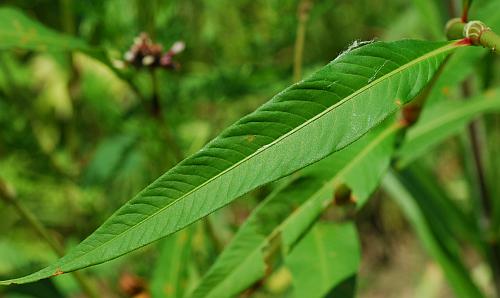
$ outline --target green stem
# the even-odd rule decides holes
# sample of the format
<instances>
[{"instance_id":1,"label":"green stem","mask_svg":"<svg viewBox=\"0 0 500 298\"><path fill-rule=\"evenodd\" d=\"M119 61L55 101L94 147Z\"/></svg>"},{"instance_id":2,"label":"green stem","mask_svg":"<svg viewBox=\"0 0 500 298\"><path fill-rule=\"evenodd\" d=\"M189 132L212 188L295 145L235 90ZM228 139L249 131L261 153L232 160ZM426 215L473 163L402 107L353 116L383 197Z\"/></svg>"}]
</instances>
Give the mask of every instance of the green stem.
<instances>
[{"instance_id":1,"label":"green stem","mask_svg":"<svg viewBox=\"0 0 500 298\"><path fill-rule=\"evenodd\" d=\"M487 48L492 49L493 52L500 53L499 48L500 50L500 35L499 35L494 32L490 30L483 32L482 36L481 34L480 44Z\"/></svg>"},{"instance_id":2,"label":"green stem","mask_svg":"<svg viewBox=\"0 0 500 298\"><path fill-rule=\"evenodd\" d=\"M306 25L309 18L309 14L312 4L312 0L302 0L298 7L298 21L296 37L294 49L293 79L295 83L301 80L302 74L302 68L304 45L305 41L306 29Z\"/></svg>"},{"instance_id":3,"label":"green stem","mask_svg":"<svg viewBox=\"0 0 500 298\"><path fill-rule=\"evenodd\" d=\"M467 22L468 20L468 13L471 5L473 1L474 0L463 0L463 1L462 17L461 18L462 22Z\"/></svg>"},{"instance_id":4,"label":"green stem","mask_svg":"<svg viewBox=\"0 0 500 298\"><path fill-rule=\"evenodd\" d=\"M159 85L157 73L153 68L150 72L151 76L152 86L152 92L151 109L151 113L153 117L157 118L161 116L161 106L159 98L160 97L159 92Z\"/></svg>"},{"instance_id":5,"label":"green stem","mask_svg":"<svg viewBox=\"0 0 500 298\"><path fill-rule=\"evenodd\" d=\"M72 11L72 0L60 0L60 5L62 20L62 28L64 32L70 34L70 35L74 35L75 31L75 22L74 17Z\"/></svg>"},{"instance_id":6,"label":"green stem","mask_svg":"<svg viewBox=\"0 0 500 298\"><path fill-rule=\"evenodd\" d=\"M490 49L495 53L500 54L500 36L483 23L479 21L471 21L467 23L463 22L460 18L456 18L449 21L446 26L446 34L449 39L464 39L474 45L478 45Z\"/></svg>"},{"instance_id":7,"label":"green stem","mask_svg":"<svg viewBox=\"0 0 500 298\"><path fill-rule=\"evenodd\" d=\"M52 249L59 257L65 256L64 249L59 242L58 242L51 236L49 232L30 210L25 207L22 203L18 201L14 190L2 180L0 180L0 199L4 200L8 204L12 205L21 218L30 225L33 229ZM91 284L87 277L80 272L72 272L71 274L73 275L83 292L89 297L94 298L98 298L99 296Z\"/></svg>"},{"instance_id":8,"label":"green stem","mask_svg":"<svg viewBox=\"0 0 500 298\"><path fill-rule=\"evenodd\" d=\"M167 144L172 151L174 159L174 163L178 163L184 159L184 154L181 148L172 134L167 120L163 116L161 103L160 98L160 87L158 78L158 74L155 69L150 70L151 75L152 87L153 91L151 101L151 115L158 120L163 129L161 130L164 138Z\"/></svg>"}]
</instances>

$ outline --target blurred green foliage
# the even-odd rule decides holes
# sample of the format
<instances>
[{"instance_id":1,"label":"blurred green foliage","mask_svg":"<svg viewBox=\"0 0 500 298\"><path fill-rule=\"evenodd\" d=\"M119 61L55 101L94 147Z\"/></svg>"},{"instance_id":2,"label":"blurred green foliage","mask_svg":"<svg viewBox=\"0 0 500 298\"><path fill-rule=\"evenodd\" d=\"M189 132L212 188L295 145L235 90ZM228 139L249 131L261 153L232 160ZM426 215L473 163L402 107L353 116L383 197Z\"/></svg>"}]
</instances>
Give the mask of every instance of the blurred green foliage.
<instances>
[{"instance_id":1,"label":"blurred green foliage","mask_svg":"<svg viewBox=\"0 0 500 298\"><path fill-rule=\"evenodd\" d=\"M12 7L55 31L76 37L108 55L114 64L119 66L137 34L145 32L167 49L177 40L185 41L186 50L175 58L182 67L177 71L158 70L154 72L126 66L121 75L87 52L67 52L48 43L45 51L35 51L31 48L5 51L0 39L0 177L15 186L19 198L60 241L66 239L65 246L70 247L79 242L93 231L118 207L182 158L196 151L225 127L254 109L291 83L298 0L194 0L186 1L92 0L85 1L63 0L4 0L1 5ZM441 24L459 9L452 11L444 4L428 5L429 1L379 0L348 0L326 1L315 0L307 27L304 57L304 68L306 75L331 60L356 40L416 38L439 39L441 27L430 31L425 11L432 10L431 24ZM177 245L182 236L192 243L190 262L181 278L176 276L172 282L182 283L188 275L191 284L199 279L253 208L274 188L274 183L250 193L227 208L192 226L186 233L102 266L89 269L105 297L131 296L120 282L122 272L132 272L148 280L159 281L162 270L150 268L156 259L161 261L165 250L172 246L182 260L188 259ZM53 260L54 256L43 241L3 202L0 206L0 278L25 274ZM0 289L0 297L35 297L37 292L45 297L75 296L79 289L69 276L35 284L42 290L31 291L28 286ZM485 74L473 82L475 88L498 83L498 59L493 63L482 57L476 67ZM464 172L438 168L441 180L454 186L459 201L469 189L457 191L466 179ZM490 117L487 122L494 136L488 140L496 146L500 129L498 118ZM158 96L161 106L161 120L151 115L150 108L154 96ZM459 164L456 145L437 150L456 155L451 159ZM457 94L459 89L441 85L438 92ZM500 191L493 178L490 182L497 195ZM491 154L492 163L498 165L498 155ZM498 166L488 170L498 178ZM493 1L477 1L477 5L490 5ZM436 162L429 155L424 163ZM78 40L74 48L85 47ZM279 284L280 275L272 281Z\"/></svg>"}]
</instances>

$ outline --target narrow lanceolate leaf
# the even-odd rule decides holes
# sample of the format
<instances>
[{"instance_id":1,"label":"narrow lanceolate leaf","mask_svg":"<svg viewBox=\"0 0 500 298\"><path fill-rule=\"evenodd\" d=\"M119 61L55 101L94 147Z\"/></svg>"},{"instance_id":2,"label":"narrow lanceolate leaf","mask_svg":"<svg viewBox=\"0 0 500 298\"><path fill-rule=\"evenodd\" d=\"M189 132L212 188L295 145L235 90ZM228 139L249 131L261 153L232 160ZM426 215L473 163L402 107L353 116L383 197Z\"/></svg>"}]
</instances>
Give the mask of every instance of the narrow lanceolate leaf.
<instances>
[{"instance_id":1,"label":"narrow lanceolate leaf","mask_svg":"<svg viewBox=\"0 0 500 298\"><path fill-rule=\"evenodd\" d=\"M466 101L447 101L436 103L423 114L416 125L411 128L407 134L404 142L398 154L399 158L397 166L402 167L424 154L448 137L461 131L469 122L482 113L495 112L500 111L500 88L489 90L482 94Z\"/></svg>"},{"instance_id":2,"label":"narrow lanceolate leaf","mask_svg":"<svg viewBox=\"0 0 500 298\"><path fill-rule=\"evenodd\" d=\"M6 7L0 8L0 49L21 48L31 50L68 50L81 49L79 50L89 49L89 46L83 41L74 37L60 33L48 28L37 22L32 20L17 9Z\"/></svg>"},{"instance_id":3,"label":"narrow lanceolate leaf","mask_svg":"<svg viewBox=\"0 0 500 298\"><path fill-rule=\"evenodd\" d=\"M272 194L256 209L238 231L233 240L223 252L201 281L191 297L231 297L236 295L264 277L272 268L271 260L281 252L285 257L293 248L296 243L318 217L332 202L335 190L341 185L346 185L352 189L352 195L359 207L365 202L369 195L377 186L380 177L388 167L393 148L394 138L399 129L399 125L393 125L387 128L380 127L366 135L348 147L301 171L301 177L291 184Z\"/></svg>"},{"instance_id":4,"label":"narrow lanceolate leaf","mask_svg":"<svg viewBox=\"0 0 500 298\"><path fill-rule=\"evenodd\" d=\"M479 289L472 280L469 274L468 270L462 262L460 255L457 251L449 250L450 241L457 241L449 237L446 237L450 235L436 234L435 227L426 218L425 210L421 209L417 202L423 198L414 197L407 187L403 184L395 173L389 172L383 181L382 185L384 189L400 207L414 228L424 247L432 258L433 258L439 263L445 274L450 285L453 289L456 296L465 298L472 297L484 297ZM460 246L460 243L455 243L456 246Z\"/></svg>"},{"instance_id":5,"label":"narrow lanceolate leaf","mask_svg":"<svg viewBox=\"0 0 500 298\"><path fill-rule=\"evenodd\" d=\"M3 284L28 282L101 263L117 257L175 232L231 202L232 200L256 187L277 179L323 158L331 153L347 146L417 95L422 88L427 84L447 55L462 44L458 42L428 42L407 40L393 43L376 42L343 54L307 79L289 87L251 114L241 119L195 154L174 167L147 187L110 217L101 227L59 261L42 270L27 277L1 282Z\"/></svg>"},{"instance_id":6,"label":"narrow lanceolate leaf","mask_svg":"<svg viewBox=\"0 0 500 298\"><path fill-rule=\"evenodd\" d=\"M323 223L319 222L311 230L296 246L293 252L286 258L286 265L291 271L293 283L293 297L301 298L302 297L316 298L329 297L355 297L355 278L357 274L360 261L360 245L355 225L351 222L343 223Z\"/></svg>"}]
</instances>

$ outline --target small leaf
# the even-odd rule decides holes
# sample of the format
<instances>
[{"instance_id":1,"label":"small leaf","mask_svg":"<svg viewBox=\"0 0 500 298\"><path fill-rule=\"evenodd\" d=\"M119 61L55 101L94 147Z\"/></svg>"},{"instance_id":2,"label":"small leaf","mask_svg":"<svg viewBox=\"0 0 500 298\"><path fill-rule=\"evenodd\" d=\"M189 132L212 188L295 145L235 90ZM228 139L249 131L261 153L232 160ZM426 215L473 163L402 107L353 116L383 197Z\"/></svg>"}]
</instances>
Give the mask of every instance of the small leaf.
<instances>
[{"instance_id":1,"label":"small leaf","mask_svg":"<svg viewBox=\"0 0 500 298\"><path fill-rule=\"evenodd\" d=\"M449 53L462 45L455 42L429 42L407 40L391 43L377 42L366 45L343 54L305 80L291 86L280 93L253 113L239 120L201 150L164 174L122 207L91 235L57 262L38 272L23 278L0 282L0 284L25 283L52 276L56 273L73 271L104 262L120 256L173 233L226 205L236 198L259 186L287 175L349 145L412 99L424 88Z\"/></svg>"},{"instance_id":2,"label":"small leaf","mask_svg":"<svg viewBox=\"0 0 500 298\"><path fill-rule=\"evenodd\" d=\"M116 173L123 162L126 156L132 149L135 141L136 141L134 137L130 135L118 135L116 136L109 137L100 142L83 175L84 179L84 183L90 185L102 183L110 181L113 176L116 176Z\"/></svg>"},{"instance_id":3,"label":"small leaf","mask_svg":"<svg viewBox=\"0 0 500 298\"><path fill-rule=\"evenodd\" d=\"M0 50L14 48L43 51L49 50L53 51L66 50L88 50L89 46L83 41L77 38L54 31L37 22L32 20L17 9L6 7L2 7L0 10Z\"/></svg>"},{"instance_id":4,"label":"small leaf","mask_svg":"<svg viewBox=\"0 0 500 298\"><path fill-rule=\"evenodd\" d=\"M355 226L353 223L318 223L311 230L296 246L291 254L285 259L285 263L292 273L293 287L293 291L294 297L308 297L312 298L316 297L320 298L325 296L330 293L332 297L336 297L332 293L337 285L357 274L359 263L360 265L360 246ZM345 294L341 297L354 297L353 292L350 296Z\"/></svg>"}]
</instances>

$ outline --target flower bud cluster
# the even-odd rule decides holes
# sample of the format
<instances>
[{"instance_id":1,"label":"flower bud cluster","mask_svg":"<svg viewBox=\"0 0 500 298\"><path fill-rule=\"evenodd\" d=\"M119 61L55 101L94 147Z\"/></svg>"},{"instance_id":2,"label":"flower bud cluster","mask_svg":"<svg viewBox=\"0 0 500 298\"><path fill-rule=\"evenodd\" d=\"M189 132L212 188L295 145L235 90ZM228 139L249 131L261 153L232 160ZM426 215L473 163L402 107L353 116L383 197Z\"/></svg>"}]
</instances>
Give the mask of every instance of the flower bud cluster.
<instances>
[{"instance_id":1,"label":"flower bud cluster","mask_svg":"<svg viewBox=\"0 0 500 298\"><path fill-rule=\"evenodd\" d=\"M179 64L173 60L173 57L183 51L185 47L184 42L180 41L175 42L169 50L163 53L163 48L161 44L154 43L151 39L148 34L144 32L134 39L134 42L130 49L123 55L126 62L137 67L160 67L168 69L179 69Z\"/></svg>"}]
</instances>

